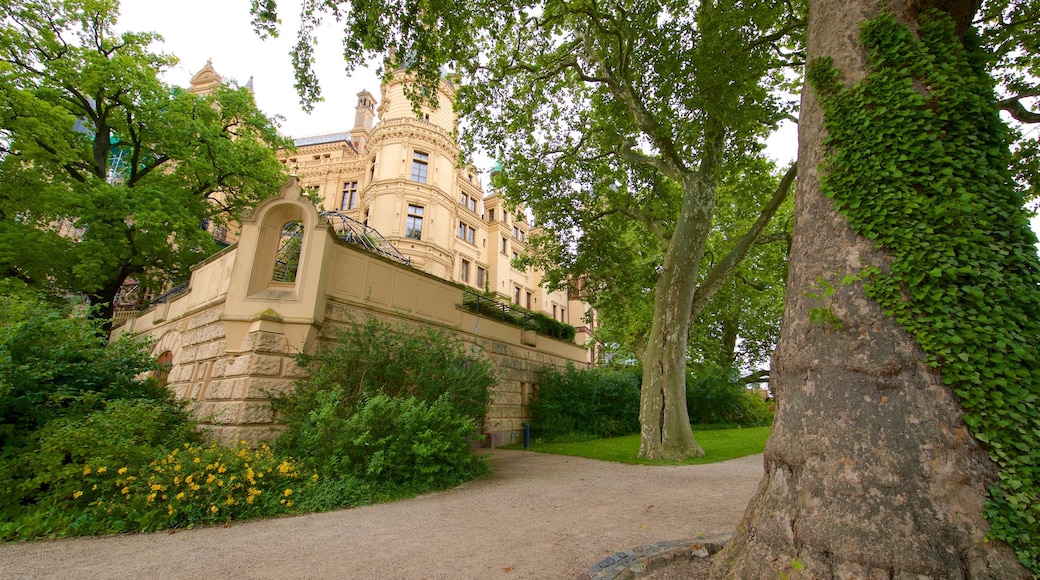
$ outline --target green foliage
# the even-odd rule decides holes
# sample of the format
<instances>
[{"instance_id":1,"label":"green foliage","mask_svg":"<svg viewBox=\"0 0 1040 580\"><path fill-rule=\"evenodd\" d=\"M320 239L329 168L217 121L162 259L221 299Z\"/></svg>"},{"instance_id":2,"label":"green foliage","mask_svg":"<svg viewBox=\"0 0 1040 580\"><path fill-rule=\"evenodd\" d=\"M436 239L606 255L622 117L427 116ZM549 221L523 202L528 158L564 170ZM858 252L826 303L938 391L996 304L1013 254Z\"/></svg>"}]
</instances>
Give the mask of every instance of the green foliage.
<instances>
[{"instance_id":1,"label":"green foliage","mask_svg":"<svg viewBox=\"0 0 1040 580\"><path fill-rule=\"evenodd\" d=\"M579 438L583 436L608 437L638 432L639 428L640 382L640 372L639 368L621 369L600 368L586 369L576 369L569 364L565 371L552 367L546 367L540 372L536 394L530 404L530 410L533 416L532 431L538 439L546 441Z\"/></svg>"},{"instance_id":2,"label":"green foliage","mask_svg":"<svg viewBox=\"0 0 1040 580\"><path fill-rule=\"evenodd\" d=\"M357 410L346 422L340 436L342 445L333 460L322 465L323 470L379 485L421 491L450 487L472 479L489 471L485 462L474 454L470 444L476 434L476 426L472 419L460 414L445 395L430 403L413 397L403 398L378 395L364 401Z\"/></svg>"},{"instance_id":3,"label":"green foliage","mask_svg":"<svg viewBox=\"0 0 1040 580\"><path fill-rule=\"evenodd\" d=\"M990 535L1011 545L1025 567L1040 575L1040 396L1040 355L1036 339L1040 334L1040 266L1036 252L1036 236L1031 232L1009 167L1008 132L997 115L992 82L982 69L985 63L970 32L963 45L953 34L953 24L938 14L925 19L916 35L887 14L865 24L862 34L873 70L862 82L845 91L829 62L814 62L808 74L822 97L831 152L822 186L857 232L873 240L893 258L887 271L866 272L866 292L913 335L961 401L965 421L999 467L998 482L990 488L984 513L992 526Z\"/></svg>"},{"instance_id":4,"label":"green foliage","mask_svg":"<svg viewBox=\"0 0 1040 580\"><path fill-rule=\"evenodd\" d=\"M163 401L169 399L170 394L156 385L154 381L139 379L140 374L158 368L142 343L127 336L109 343L99 324L81 315L70 314L68 306L57 306L33 297L12 296L0 296L0 455L14 453L27 443L27 438L51 420L65 416L77 417L101 408L107 401L144 398Z\"/></svg>"},{"instance_id":5,"label":"green foliage","mask_svg":"<svg viewBox=\"0 0 1040 580\"><path fill-rule=\"evenodd\" d=\"M441 488L471 478L482 472L481 462L473 456L470 444L487 412L489 390L496 382L491 363L466 353L463 345L445 331L395 326L373 319L363 324L354 324L340 335L336 344L312 356L300 355L298 363L313 370L309 378L299 382L294 392L274 400L286 430L278 440L278 449L301 458L305 465L329 479L351 480L380 494L391 488L416 491ZM358 495L358 488L351 485L324 484L321 492L331 499Z\"/></svg>"},{"instance_id":6,"label":"green foliage","mask_svg":"<svg viewBox=\"0 0 1040 580\"><path fill-rule=\"evenodd\" d=\"M591 459L641 465L701 465L719 462L763 452L770 427L753 427L738 429L695 429L697 439L705 452L704 456L685 459L679 462L672 460L648 460L637 457L640 440L639 435L630 435L610 438L567 442L545 443L536 440L531 449L537 452L583 457Z\"/></svg>"},{"instance_id":7,"label":"green foliage","mask_svg":"<svg viewBox=\"0 0 1040 580\"><path fill-rule=\"evenodd\" d=\"M292 460L277 457L267 446L254 450L244 445L232 448L216 444L204 445L189 443L170 449L154 448L148 453L131 443L125 456L118 454L95 458L94 462L67 466L53 489L40 501L0 525L0 539L13 539L158 530L166 528L222 523L232 520L297 512L293 503L300 495L307 497L318 478L316 474L301 474ZM88 431L80 437L86 440L103 434ZM140 462L143 453L148 461Z\"/></svg>"},{"instance_id":8,"label":"green foliage","mask_svg":"<svg viewBox=\"0 0 1040 580\"><path fill-rule=\"evenodd\" d=\"M710 376L697 380L690 377L687 381L687 407L691 422L695 425L723 425L737 427L755 427L771 425L773 418L772 407L761 397L747 388L732 374L724 376Z\"/></svg>"},{"instance_id":9,"label":"green foliage","mask_svg":"<svg viewBox=\"0 0 1040 580\"><path fill-rule=\"evenodd\" d=\"M149 463L153 456L183 442L194 442L200 439L189 413L183 405L149 399L107 401L103 408L85 414L75 413L53 419L38 430L27 434L28 444L18 449L8 449L0 461L0 480L8 483L6 492L0 501L0 513L8 517L17 516L25 505L35 509L49 509L71 498L77 490L83 491L84 481L80 476L88 466L132 466L136 469ZM90 500L101 498L105 492L87 489L85 493Z\"/></svg>"},{"instance_id":10,"label":"green foliage","mask_svg":"<svg viewBox=\"0 0 1040 580\"><path fill-rule=\"evenodd\" d=\"M131 276L147 287L158 288L167 280L184 281L189 274L189 266L218 249L210 233L199 227L205 218L216 224L237 217L239 211L276 192L284 177L274 153L277 146L288 144L269 119L257 110L250 91L229 84L204 97L162 83L158 77L177 62L173 57L148 51L155 35L115 32L118 2L85 0L20 0L0 6L4 26L0 33L0 181L5 184L0 203L0 276L59 295L70 292L88 296L95 305L110 304L122 281ZM92 312L107 319L112 308Z\"/></svg>"},{"instance_id":11,"label":"green foliage","mask_svg":"<svg viewBox=\"0 0 1040 580\"><path fill-rule=\"evenodd\" d=\"M525 309L490 298L466 292L464 296L462 306L471 311L529 330L533 330L539 334L566 341L573 342L577 330L571 325L556 320L540 312L536 312Z\"/></svg>"},{"instance_id":12,"label":"green foliage","mask_svg":"<svg viewBox=\"0 0 1040 580\"><path fill-rule=\"evenodd\" d=\"M467 353L464 345L446 331L422 327L394 326L374 318L362 323L352 324L338 336L335 344L312 355L301 354L297 358L298 365L312 370L310 377L299 382L292 394L276 399L275 406L281 414L281 420L292 429L309 423L308 417L322 408L332 406L343 420L352 414L364 398L381 394L404 398L413 396L431 403L445 394L456 410L479 424L484 420L489 402L489 389L497 383L492 364L478 355Z\"/></svg>"}]
</instances>

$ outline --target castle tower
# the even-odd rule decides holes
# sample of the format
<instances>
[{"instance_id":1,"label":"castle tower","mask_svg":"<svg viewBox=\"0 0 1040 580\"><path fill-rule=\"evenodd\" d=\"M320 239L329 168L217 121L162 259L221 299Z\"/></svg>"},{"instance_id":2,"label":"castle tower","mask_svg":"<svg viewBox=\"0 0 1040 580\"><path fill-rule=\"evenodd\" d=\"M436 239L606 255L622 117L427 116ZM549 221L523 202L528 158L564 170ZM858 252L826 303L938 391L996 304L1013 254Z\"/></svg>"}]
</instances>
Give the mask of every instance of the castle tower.
<instances>
[{"instance_id":1,"label":"castle tower","mask_svg":"<svg viewBox=\"0 0 1040 580\"><path fill-rule=\"evenodd\" d=\"M358 99L354 126L351 132L352 143L356 151L363 154L367 149L367 143L374 125L376 97L366 90L363 90L357 94Z\"/></svg>"}]
</instances>

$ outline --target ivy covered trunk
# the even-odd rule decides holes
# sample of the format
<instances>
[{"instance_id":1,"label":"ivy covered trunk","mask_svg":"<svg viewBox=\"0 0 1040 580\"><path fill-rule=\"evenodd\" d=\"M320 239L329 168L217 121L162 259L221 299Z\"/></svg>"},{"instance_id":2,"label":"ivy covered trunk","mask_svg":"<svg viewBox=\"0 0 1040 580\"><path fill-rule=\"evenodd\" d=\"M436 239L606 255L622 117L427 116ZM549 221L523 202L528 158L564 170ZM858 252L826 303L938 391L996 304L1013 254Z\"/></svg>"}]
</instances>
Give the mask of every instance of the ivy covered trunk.
<instances>
[{"instance_id":1,"label":"ivy covered trunk","mask_svg":"<svg viewBox=\"0 0 1040 580\"><path fill-rule=\"evenodd\" d=\"M765 475L728 547L716 557L712 578L1029 578L1026 566L1036 557L1036 455L1037 418L1036 349L1037 260L1020 207L1008 191L995 110L986 110L985 81L975 80L959 43L975 8L967 3L950 9L953 23L910 3L892 7L894 16L876 1L811 0L808 36L810 79L803 94L799 128L799 175L794 233L782 335L771 366L777 414L765 454ZM1000 415L987 401L1015 397L1028 411L1007 426L1014 433L994 447L990 435L1000 430L989 419ZM1007 327L1019 338L1007 338L1017 366L991 362ZM979 324L982 310L1005 303L1005 319ZM945 22L945 27L921 28L928 19ZM931 34L930 48L916 47L917 40ZM977 254L1001 243L990 258ZM981 300L968 302L979 287Z\"/></svg>"}]
</instances>

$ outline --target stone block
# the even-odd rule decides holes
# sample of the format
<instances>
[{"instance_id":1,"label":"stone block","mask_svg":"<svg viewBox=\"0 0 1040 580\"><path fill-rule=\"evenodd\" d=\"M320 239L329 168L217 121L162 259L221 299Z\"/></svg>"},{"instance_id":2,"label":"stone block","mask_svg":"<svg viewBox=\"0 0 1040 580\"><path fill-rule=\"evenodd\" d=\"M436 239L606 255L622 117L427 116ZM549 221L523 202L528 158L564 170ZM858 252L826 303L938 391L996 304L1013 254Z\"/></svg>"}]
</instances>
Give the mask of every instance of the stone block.
<instances>
[{"instance_id":1,"label":"stone block","mask_svg":"<svg viewBox=\"0 0 1040 580\"><path fill-rule=\"evenodd\" d=\"M194 365L190 364L181 364L173 367L170 372L167 379L168 384L190 381L194 370Z\"/></svg>"},{"instance_id":2,"label":"stone block","mask_svg":"<svg viewBox=\"0 0 1040 580\"><path fill-rule=\"evenodd\" d=\"M197 356L198 348L194 346L183 346L180 351L179 362L182 364L193 363L198 360Z\"/></svg>"},{"instance_id":3,"label":"stone block","mask_svg":"<svg viewBox=\"0 0 1040 580\"><path fill-rule=\"evenodd\" d=\"M280 333L261 331L255 331L248 334L244 339L241 350L246 351L273 353L283 354L288 352L288 343L286 337Z\"/></svg>"},{"instance_id":4,"label":"stone block","mask_svg":"<svg viewBox=\"0 0 1040 580\"><path fill-rule=\"evenodd\" d=\"M279 376L281 372L282 355L270 355L248 354L234 358L225 370L225 376L240 376L244 375L255 376Z\"/></svg>"},{"instance_id":5,"label":"stone block","mask_svg":"<svg viewBox=\"0 0 1040 580\"><path fill-rule=\"evenodd\" d=\"M213 362L213 367L211 371L211 378L217 378L225 376L226 369L229 362L227 358L219 358Z\"/></svg>"},{"instance_id":6,"label":"stone block","mask_svg":"<svg viewBox=\"0 0 1040 580\"><path fill-rule=\"evenodd\" d=\"M198 360L210 360L225 356L226 352L226 340L218 340L213 342L203 344L198 347Z\"/></svg>"},{"instance_id":7,"label":"stone block","mask_svg":"<svg viewBox=\"0 0 1040 580\"><path fill-rule=\"evenodd\" d=\"M196 415L202 422L217 425L229 425L238 423L239 408L243 404L239 402L221 401L206 401L199 404L196 411Z\"/></svg>"},{"instance_id":8,"label":"stone block","mask_svg":"<svg viewBox=\"0 0 1040 580\"><path fill-rule=\"evenodd\" d=\"M225 379L221 380L214 380L210 382L206 391L206 400L231 400L233 398L233 391L236 381L233 379Z\"/></svg>"},{"instance_id":9,"label":"stone block","mask_svg":"<svg viewBox=\"0 0 1040 580\"><path fill-rule=\"evenodd\" d=\"M283 367L283 376L296 379L299 378L306 378L310 375L307 369L296 364L295 360L287 358L284 362Z\"/></svg>"},{"instance_id":10,"label":"stone block","mask_svg":"<svg viewBox=\"0 0 1040 580\"><path fill-rule=\"evenodd\" d=\"M188 318L186 328L189 330L195 329L218 321L223 311L223 306L209 309L194 315Z\"/></svg>"},{"instance_id":11,"label":"stone block","mask_svg":"<svg viewBox=\"0 0 1040 580\"><path fill-rule=\"evenodd\" d=\"M294 382L289 379L267 378L249 378L240 380L243 389L239 398L246 399L270 399L276 396L292 391L294 387Z\"/></svg>"},{"instance_id":12,"label":"stone block","mask_svg":"<svg viewBox=\"0 0 1040 580\"><path fill-rule=\"evenodd\" d=\"M272 410L269 402L244 402L241 406L238 423L243 424L266 424L271 423L273 419Z\"/></svg>"},{"instance_id":13,"label":"stone block","mask_svg":"<svg viewBox=\"0 0 1040 580\"><path fill-rule=\"evenodd\" d=\"M225 332L223 324L219 323L215 323L209 325L193 329L185 332L181 334L182 344L191 345L195 345L225 338Z\"/></svg>"}]
</instances>

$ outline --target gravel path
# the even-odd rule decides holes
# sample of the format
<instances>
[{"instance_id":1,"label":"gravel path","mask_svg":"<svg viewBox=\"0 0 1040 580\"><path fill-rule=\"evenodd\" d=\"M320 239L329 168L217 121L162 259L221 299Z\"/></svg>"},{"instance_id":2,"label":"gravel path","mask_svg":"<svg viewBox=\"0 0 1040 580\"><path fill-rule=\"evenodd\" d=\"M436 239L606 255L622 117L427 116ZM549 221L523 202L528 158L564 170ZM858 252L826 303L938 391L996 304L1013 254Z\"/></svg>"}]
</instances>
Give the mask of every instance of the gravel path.
<instances>
[{"instance_id":1,"label":"gravel path","mask_svg":"<svg viewBox=\"0 0 1040 580\"><path fill-rule=\"evenodd\" d=\"M491 457L493 475L451 490L389 504L195 530L0 545L0 578L324 578L397 579L572 578L616 551L662 540L680 540L701 533L729 532L735 528L763 474L761 454L704 466L637 466L521 451L496 450Z\"/></svg>"}]
</instances>

